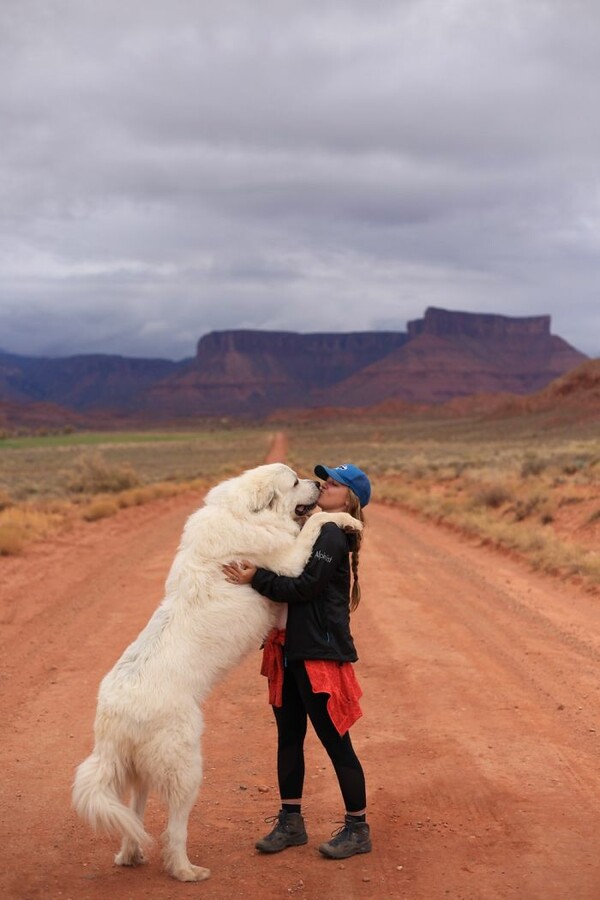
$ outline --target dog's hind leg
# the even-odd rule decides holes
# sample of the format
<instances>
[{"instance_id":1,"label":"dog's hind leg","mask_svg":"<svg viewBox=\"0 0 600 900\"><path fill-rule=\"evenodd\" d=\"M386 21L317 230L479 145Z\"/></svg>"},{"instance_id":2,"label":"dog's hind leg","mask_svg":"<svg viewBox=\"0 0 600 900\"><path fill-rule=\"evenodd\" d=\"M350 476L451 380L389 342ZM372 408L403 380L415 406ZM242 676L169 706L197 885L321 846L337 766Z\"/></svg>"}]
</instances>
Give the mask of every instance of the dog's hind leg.
<instances>
[{"instance_id":1,"label":"dog's hind leg","mask_svg":"<svg viewBox=\"0 0 600 900\"><path fill-rule=\"evenodd\" d=\"M124 835L119 853L115 857L115 864L125 866L136 866L146 862L143 851L139 844L127 836ZM138 782L133 785L130 807L142 821L143 820L149 789L147 783Z\"/></svg>"},{"instance_id":2,"label":"dog's hind leg","mask_svg":"<svg viewBox=\"0 0 600 900\"><path fill-rule=\"evenodd\" d=\"M171 773L170 778L164 784L164 790L169 809L169 816L167 828L163 836L164 842L163 857L168 874L181 881L194 882L202 881L210 876L210 869L194 865L189 860L187 853L187 835L189 815L196 799L202 776L201 758L199 748L194 748L193 757L180 761L182 766L180 771Z\"/></svg>"}]
</instances>

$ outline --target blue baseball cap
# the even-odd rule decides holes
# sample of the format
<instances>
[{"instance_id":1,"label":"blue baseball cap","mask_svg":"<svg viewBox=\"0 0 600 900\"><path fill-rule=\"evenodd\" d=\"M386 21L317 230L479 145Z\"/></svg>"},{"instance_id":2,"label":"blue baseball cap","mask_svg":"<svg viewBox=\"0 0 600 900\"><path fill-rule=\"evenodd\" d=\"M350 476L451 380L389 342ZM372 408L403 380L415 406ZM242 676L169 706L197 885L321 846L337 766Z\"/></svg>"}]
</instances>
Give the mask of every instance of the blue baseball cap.
<instances>
[{"instance_id":1,"label":"blue baseball cap","mask_svg":"<svg viewBox=\"0 0 600 900\"><path fill-rule=\"evenodd\" d=\"M314 473L320 478L324 480L330 477L337 482L346 485L357 497L362 507L365 507L369 502L371 494L371 487L370 482L366 474L360 469L354 465L350 464L343 464L334 468L330 468L322 465L317 465L314 469Z\"/></svg>"}]
</instances>

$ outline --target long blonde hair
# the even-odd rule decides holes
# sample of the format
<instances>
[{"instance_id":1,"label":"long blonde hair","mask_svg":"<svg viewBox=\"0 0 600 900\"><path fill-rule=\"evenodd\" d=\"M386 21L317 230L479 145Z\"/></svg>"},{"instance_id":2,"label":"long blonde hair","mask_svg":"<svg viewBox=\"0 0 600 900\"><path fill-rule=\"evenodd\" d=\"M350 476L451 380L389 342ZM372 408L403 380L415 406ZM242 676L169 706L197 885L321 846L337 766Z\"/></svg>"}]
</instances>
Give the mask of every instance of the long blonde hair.
<instances>
[{"instance_id":1,"label":"long blonde hair","mask_svg":"<svg viewBox=\"0 0 600 900\"><path fill-rule=\"evenodd\" d=\"M360 603L361 595L361 591L358 573L359 555L362 539L362 533L357 531L354 535L355 539L355 546L351 553L352 586L350 596L350 611L354 612ZM349 488L346 508L348 513L355 518L356 518L364 524L365 520L360 502L355 494Z\"/></svg>"}]
</instances>

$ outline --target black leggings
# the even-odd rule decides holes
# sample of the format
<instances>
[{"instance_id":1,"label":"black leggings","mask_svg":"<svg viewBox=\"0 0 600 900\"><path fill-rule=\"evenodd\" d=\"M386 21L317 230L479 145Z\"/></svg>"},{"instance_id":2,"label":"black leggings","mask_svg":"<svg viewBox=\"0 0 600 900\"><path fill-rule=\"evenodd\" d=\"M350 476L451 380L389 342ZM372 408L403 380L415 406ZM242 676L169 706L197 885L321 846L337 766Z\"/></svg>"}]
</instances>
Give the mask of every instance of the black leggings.
<instances>
[{"instance_id":1,"label":"black leggings","mask_svg":"<svg viewBox=\"0 0 600 900\"><path fill-rule=\"evenodd\" d=\"M366 808L366 796L365 781L362 767L352 745L348 731L341 737L332 722L327 709L328 694L314 693L303 661L289 661L284 670L282 707L273 707L278 731L277 767L280 795L283 800L302 798L305 769L303 746L307 728L307 716L311 722L318 737L333 763L347 812L358 812Z\"/></svg>"}]
</instances>

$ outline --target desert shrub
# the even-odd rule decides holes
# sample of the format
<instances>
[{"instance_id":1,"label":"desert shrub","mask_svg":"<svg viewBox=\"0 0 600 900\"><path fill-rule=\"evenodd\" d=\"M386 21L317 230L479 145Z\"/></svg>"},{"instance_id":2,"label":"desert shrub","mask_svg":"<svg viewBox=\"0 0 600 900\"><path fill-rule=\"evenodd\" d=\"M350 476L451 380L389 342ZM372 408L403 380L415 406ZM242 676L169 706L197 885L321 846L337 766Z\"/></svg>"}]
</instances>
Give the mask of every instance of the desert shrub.
<instances>
[{"instance_id":1,"label":"desert shrub","mask_svg":"<svg viewBox=\"0 0 600 900\"><path fill-rule=\"evenodd\" d=\"M487 486L478 491L474 497L474 501L475 505L489 508L496 509L512 499L510 492L502 485L495 484Z\"/></svg>"},{"instance_id":2,"label":"desert shrub","mask_svg":"<svg viewBox=\"0 0 600 900\"><path fill-rule=\"evenodd\" d=\"M406 477L410 480L420 480L425 478L427 474L427 470L425 466L418 464L412 465L407 465L405 471Z\"/></svg>"},{"instance_id":3,"label":"desert shrub","mask_svg":"<svg viewBox=\"0 0 600 900\"><path fill-rule=\"evenodd\" d=\"M516 521L522 521L529 517L539 506L541 501L539 496L536 495L525 500L518 500L515 506L514 517Z\"/></svg>"},{"instance_id":4,"label":"desert shrub","mask_svg":"<svg viewBox=\"0 0 600 900\"><path fill-rule=\"evenodd\" d=\"M119 503L124 495L126 501L122 504L127 507L134 506L140 506L150 501L151 498L150 493L147 488L141 487L137 487L124 492L124 494L119 496Z\"/></svg>"},{"instance_id":5,"label":"desert shrub","mask_svg":"<svg viewBox=\"0 0 600 900\"><path fill-rule=\"evenodd\" d=\"M83 511L83 518L89 522L112 516L118 511L119 507L116 501L111 498L104 498L100 497L91 502Z\"/></svg>"},{"instance_id":6,"label":"desert shrub","mask_svg":"<svg viewBox=\"0 0 600 900\"><path fill-rule=\"evenodd\" d=\"M584 498L579 496L575 496L571 495L572 496L566 496L562 497L559 501L559 507L577 504L583 502Z\"/></svg>"},{"instance_id":7,"label":"desert shrub","mask_svg":"<svg viewBox=\"0 0 600 900\"><path fill-rule=\"evenodd\" d=\"M468 463L464 462L449 462L448 464L437 467L437 476L439 481L453 481L461 478L461 477L468 468Z\"/></svg>"},{"instance_id":8,"label":"desert shrub","mask_svg":"<svg viewBox=\"0 0 600 900\"><path fill-rule=\"evenodd\" d=\"M455 477L457 478L461 477L464 473L469 467L469 463L466 461L459 461L461 462L456 462L452 464L454 471Z\"/></svg>"},{"instance_id":9,"label":"desert shrub","mask_svg":"<svg viewBox=\"0 0 600 900\"><path fill-rule=\"evenodd\" d=\"M0 511L8 508L13 505L12 499L8 493L4 490L0 488Z\"/></svg>"},{"instance_id":10,"label":"desert shrub","mask_svg":"<svg viewBox=\"0 0 600 900\"><path fill-rule=\"evenodd\" d=\"M117 500L119 507L126 508L142 505L156 499L160 499L167 496L171 496L178 491L175 486L165 485L163 490L163 485L160 483L155 485L148 485L125 490L118 495Z\"/></svg>"},{"instance_id":11,"label":"desert shrub","mask_svg":"<svg viewBox=\"0 0 600 900\"><path fill-rule=\"evenodd\" d=\"M74 470L68 480L68 489L75 493L84 493L117 492L136 487L140 482L139 476L130 465L110 465L99 452L80 456L76 461Z\"/></svg>"},{"instance_id":12,"label":"desert shrub","mask_svg":"<svg viewBox=\"0 0 600 900\"><path fill-rule=\"evenodd\" d=\"M575 475L581 472L587 468L590 461L588 457L578 456L563 464L562 469L563 473L570 475ZM590 469L594 467L592 464L589 465Z\"/></svg>"},{"instance_id":13,"label":"desert shrub","mask_svg":"<svg viewBox=\"0 0 600 900\"><path fill-rule=\"evenodd\" d=\"M22 551L27 539L27 535L23 527L12 523L9 522L0 524L0 556L16 555Z\"/></svg>"},{"instance_id":14,"label":"desert shrub","mask_svg":"<svg viewBox=\"0 0 600 900\"><path fill-rule=\"evenodd\" d=\"M540 475L547 467L548 461L534 455L528 456L523 460L521 467L521 476L524 478L531 476L535 476Z\"/></svg>"},{"instance_id":15,"label":"desert shrub","mask_svg":"<svg viewBox=\"0 0 600 900\"><path fill-rule=\"evenodd\" d=\"M6 555L10 553L19 553L26 541L46 536L53 531L62 520L61 516L25 504L11 506L0 512L0 531L2 536L0 553Z\"/></svg>"}]
</instances>

